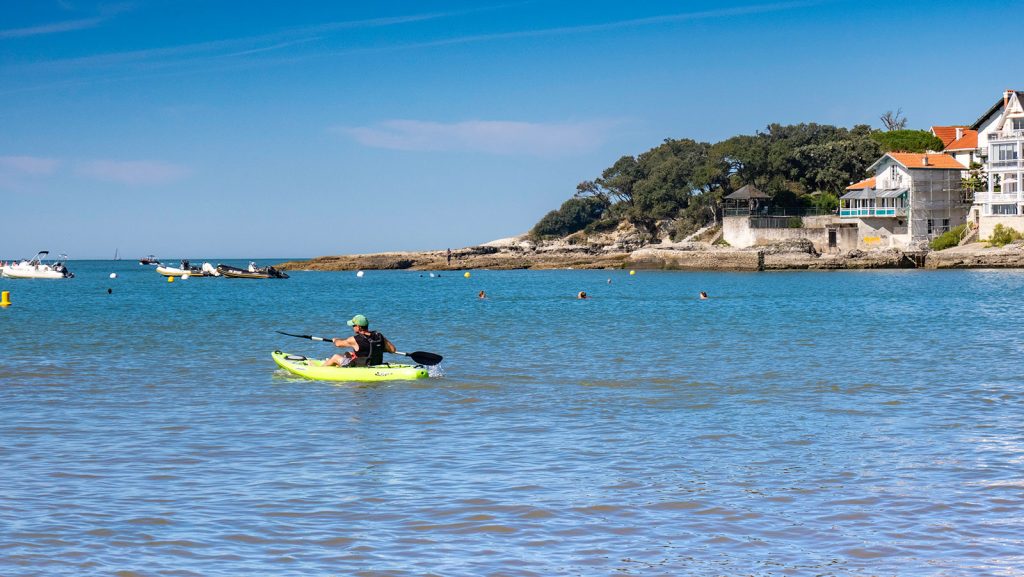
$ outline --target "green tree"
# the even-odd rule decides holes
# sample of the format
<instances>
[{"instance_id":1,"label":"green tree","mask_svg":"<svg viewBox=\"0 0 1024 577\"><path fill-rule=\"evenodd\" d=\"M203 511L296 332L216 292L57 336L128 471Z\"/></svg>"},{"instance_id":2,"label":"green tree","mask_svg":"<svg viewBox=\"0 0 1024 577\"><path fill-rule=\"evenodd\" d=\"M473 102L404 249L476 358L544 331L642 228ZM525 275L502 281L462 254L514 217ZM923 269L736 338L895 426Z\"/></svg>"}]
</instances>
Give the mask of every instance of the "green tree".
<instances>
[{"instance_id":1,"label":"green tree","mask_svg":"<svg viewBox=\"0 0 1024 577\"><path fill-rule=\"evenodd\" d=\"M600 219L609 206L602 198L592 197L574 197L564 202L558 210L549 211L531 230L530 235L535 238L541 238L562 237L584 229L588 225Z\"/></svg>"},{"instance_id":2,"label":"green tree","mask_svg":"<svg viewBox=\"0 0 1024 577\"><path fill-rule=\"evenodd\" d=\"M872 134L872 138L879 144L884 152L892 152L897 151L923 153L929 151L941 151L944 147L943 142L928 131L920 130L905 130L877 131Z\"/></svg>"},{"instance_id":3,"label":"green tree","mask_svg":"<svg viewBox=\"0 0 1024 577\"><path fill-rule=\"evenodd\" d=\"M641 175L640 168L636 158L632 156L622 156L613 166L603 171L601 177L591 181L584 181L577 185L577 196L594 196L610 204L620 202L632 206L634 188Z\"/></svg>"}]
</instances>

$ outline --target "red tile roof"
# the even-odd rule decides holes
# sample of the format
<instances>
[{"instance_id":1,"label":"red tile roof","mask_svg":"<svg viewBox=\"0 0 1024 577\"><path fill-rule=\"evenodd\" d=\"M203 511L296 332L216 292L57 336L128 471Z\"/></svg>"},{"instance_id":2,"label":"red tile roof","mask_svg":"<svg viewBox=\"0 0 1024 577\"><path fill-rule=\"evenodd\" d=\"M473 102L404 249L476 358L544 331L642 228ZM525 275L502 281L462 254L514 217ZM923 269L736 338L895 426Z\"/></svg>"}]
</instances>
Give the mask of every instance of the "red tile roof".
<instances>
[{"instance_id":1,"label":"red tile roof","mask_svg":"<svg viewBox=\"0 0 1024 577\"><path fill-rule=\"evenodd\" d=\"M871 177L853 184L847 187L846 190L860 190L870 188L874 188L876 183L876 177Z\"/></svg>"},{"instance_id":2,"label":"red tile roof","mask_svg":"<svg viewBox=\"0 0 1024 577\"><path fill-rule=\"evenodd\" d=\"M978 148L978 131L964 128L962 137L950 143L946 144L944 151L968 150L973 150Z\"/></svg>"},{"instance_id":3,"label":"red tile roof","mask_svg":"<svg viewBox=\"0 0 1024 577\"><path fill-rule=\"evenodd\" d=\"M944 147L948 147L948 145L956 140L956 136L957 128L965 128L967 127L951 126L933 126L931 129L932 133L943 142Z\"/></svg>"},{"instance_id":4,"label":"red tile roof","mask_svg":"<svg viewBox=\"0 0 1024 577\"><path fill-rule=\"evenodd\" d=\"M929 154L898 152L891 152L886 154L908 169L950 169L967 170L967 168L957 161L952 156L945 154ZM926 157L928 161L927 166L923 161Z\"/></svg>"}]
</instances>

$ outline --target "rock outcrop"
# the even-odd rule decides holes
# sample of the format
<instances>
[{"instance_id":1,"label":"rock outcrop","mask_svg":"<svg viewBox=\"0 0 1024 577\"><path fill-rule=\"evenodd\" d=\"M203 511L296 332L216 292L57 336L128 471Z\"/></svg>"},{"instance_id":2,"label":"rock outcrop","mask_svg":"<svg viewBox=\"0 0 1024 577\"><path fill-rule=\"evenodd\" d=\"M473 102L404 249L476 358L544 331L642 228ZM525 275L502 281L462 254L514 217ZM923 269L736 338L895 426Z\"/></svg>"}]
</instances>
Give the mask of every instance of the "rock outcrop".
<instances>
[{"instance_id":1,"label":"rock outcrop","mask_svg":"<svg viewBox=\"0 0 1024 577\"><path fill-rule=\"evenodd\" d=\"M923 267L931 269L966 268L1024 268L1024 242L1018 241L1002 247L990 247L984 243L972 243L939 251L930 252L925 259Z\"/></svg>"},{"instance_id":2,"label":"rock outcrop","mask_svg":"<svg viewBox=\"0 0 1024 577\"><path fill-rule=\"evenodd\" d=\"M701 242L670 242L642 245L635 230L623 226L608 233L587 236L580 233L552 241L534 241L524 235L502 239L476 246L452 250L450 263L446 251L400 252L318 257L307 261L286 262L275 266L289 270L364 270L559 269L643 268L648 269L720 271L823 270L901 268L1024 268L1024 243L1015 243L1002 248L988 248L980 242L936 252L891 249L866 251L855 250L840 254L819 254L808 239L792 239L777 244L741 249L712 245Z\"/></svg>"}]
</instances>

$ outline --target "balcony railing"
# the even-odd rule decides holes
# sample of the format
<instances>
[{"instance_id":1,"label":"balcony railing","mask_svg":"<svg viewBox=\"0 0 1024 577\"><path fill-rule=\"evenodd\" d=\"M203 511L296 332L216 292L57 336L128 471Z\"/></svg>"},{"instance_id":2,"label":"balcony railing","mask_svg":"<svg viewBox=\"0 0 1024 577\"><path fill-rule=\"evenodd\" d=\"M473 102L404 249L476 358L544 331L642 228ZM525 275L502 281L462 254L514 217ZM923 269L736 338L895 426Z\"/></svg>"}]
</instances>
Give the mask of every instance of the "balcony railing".
<instances>
[{"instance_id":1,"label":"balcony railing","mask_svg":"<svg viewBox=\"0 0 1024 577\"><path fill-rule=\"evenodd\" d=\"M908 210L904 207L878 207L872 208L840 208L840 218L886 217L905 217Z\"/></svg>"},{"instance_id":2,"label":"balcony railing","mask_svg":"<svg viewBox=\"0 0 1024 577\"><path fill-rule=\"evenodd\" d=\"M975 203L982 204L1016 202L1022 199L1019 193L1015 192L1009 193L999 193L995 192L991 193L981 192L975 193Z\"/></svg>"},{"instance_id":3,"label":"balcony railing","mask_svg":"<svg viewBox=\"0 0 1024 577\"><path fill-rule=\"evenodd\" d=\"M989 134L988 137L989 142L1012 140L1019 140L1024 139L1024 130L1011 130L1013 131L994 132Z\"/></svg>"},{"instance_id":4,"label":"balcony railing","mask_svg":"<svg viewBox=\"0 0 1024 577\"><path fill-rule=\"evenodd\" d=\"M990 168L995 169L1015 169L1024 167L1024 162L1020 159L1013 159L1011 160L991 160L989 163Z\"/></svg>"},{"instance_id":5,"label":"balcony railing","mask_svg":"<svg viewBox=\"0 0 1024 577\"><path fill-rule=\"evenodd\" d=\"M751 216L762 217L821 216L831 214L830 212L814 207L786 208L773 207L766 211L764 209L756 210L751 210L747 208L736 208L730 207L724 209L724 216Z\"/></svg>"}]
</instances>

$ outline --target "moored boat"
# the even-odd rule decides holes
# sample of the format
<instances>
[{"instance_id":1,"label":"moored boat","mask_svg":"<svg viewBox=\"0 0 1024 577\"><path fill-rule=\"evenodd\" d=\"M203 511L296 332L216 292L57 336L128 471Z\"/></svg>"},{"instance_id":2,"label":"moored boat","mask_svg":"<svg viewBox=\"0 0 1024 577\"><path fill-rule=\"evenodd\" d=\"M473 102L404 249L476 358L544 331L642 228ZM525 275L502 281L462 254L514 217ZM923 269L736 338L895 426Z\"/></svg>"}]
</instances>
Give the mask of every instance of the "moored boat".
<instances>
[{"instance_id":1,"label":"moored boat","mask_svg":"<svg viewBox=\"0 0 1024 577\"><path fill-rule=\"evenodd\" d=\"M197 277L220 276L220 273L209 263L205 261L201 267L192 266L188 260L182 260L179 267L175 267L164 265L160 265L156 267L155 271L166 277L182 277L186 275L190 277Z\"/></svg>"},{"instance_id":2,"label":"moored boat","mask_svg":"<svg viewBox=\"0 0 1024 577\"><path fill-rule=\"evenodd\" d=\"M62 254L55 260L49 264L43 263L42 260L50 251L40 251L34 258L14 263L9 263L0 268L0 276L8 278L35 279L56 279L73 278L74 274L66 268L67 255Z\"/></svg>"},{"instance_id":3,"label":"moored boat","mask_svg":"<svg viewBox=\"0 0 1024 577\"><path fill-rule=\"evenodd\" d=\"M162 264L156 256L151 254L146 256L139 259L139 265L154 265L159 266Z\"/></svg>"},{"instance_id":4,"label":"moored boat","mask_svg":"<svg viewBox=\"0 0 1024 577\"><path fill-rule=\"evenodd\" d=\"M285 279L290 278L287 274L278 270L271 266L261 267L256 266L255 262L250 262L247 268L245 269L223 264L219 264L216 269L221 274L227 278L264 279L272 278Z\"/></svg>"}]
</instances>

